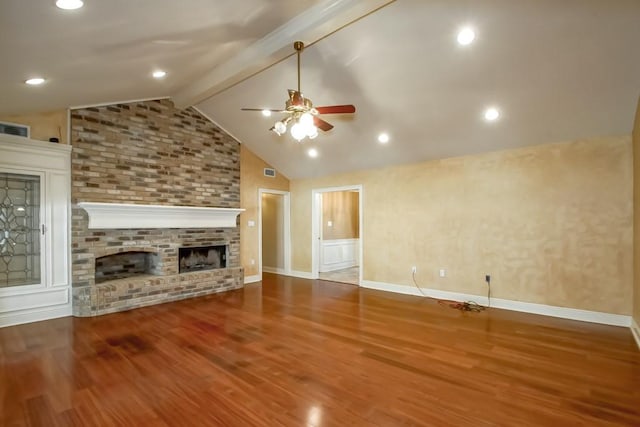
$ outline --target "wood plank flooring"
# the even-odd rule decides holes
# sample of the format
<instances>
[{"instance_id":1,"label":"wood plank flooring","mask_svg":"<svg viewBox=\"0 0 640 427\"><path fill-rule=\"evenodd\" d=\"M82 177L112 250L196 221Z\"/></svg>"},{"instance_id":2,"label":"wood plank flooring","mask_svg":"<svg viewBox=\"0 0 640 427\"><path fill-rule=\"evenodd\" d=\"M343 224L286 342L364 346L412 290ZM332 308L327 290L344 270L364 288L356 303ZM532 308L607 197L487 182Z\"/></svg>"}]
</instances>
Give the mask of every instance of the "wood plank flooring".
<instances>
[{"instance_id":1,"label":"wood plank flooring","mask_svg":"<svg viewBox=\"0 0 640 427\"><path fill-rule=\"evenodd\" d=\"M0 425L5 426L406 426L640 426L640 354L628 328L611 327L493 309L480 313L462 313L425 298L386 293L328 282L297 279L267 274L262 284L248 285L242 290L94 318L67 318L0 329Z\"/></svg>"}]
</instances>

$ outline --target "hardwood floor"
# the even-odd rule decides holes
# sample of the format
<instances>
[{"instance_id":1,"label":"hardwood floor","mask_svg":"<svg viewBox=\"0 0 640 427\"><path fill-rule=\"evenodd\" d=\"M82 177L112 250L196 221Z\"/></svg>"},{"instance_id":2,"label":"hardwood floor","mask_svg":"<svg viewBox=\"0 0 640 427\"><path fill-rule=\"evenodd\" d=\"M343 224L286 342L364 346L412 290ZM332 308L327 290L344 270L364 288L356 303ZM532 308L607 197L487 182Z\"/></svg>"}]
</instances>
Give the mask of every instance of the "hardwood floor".
<instances>
[{"instance_id":1,"label":"hardwood floor","mask_svg":"<svg viewBox=\"0 0 640 427\"><path fill-rule=\"evenodd\" d=\"M640 354L628 328L611 327L493 309L480 313L462 313L425 298L385 293L336 283L295 279L265 273L263 284L248 285L242 290L94 318L67 318L0 329L0 426L184 426L188 425L239 426L411 426L557 426L640 425Z\"/></svg>"},{"instance_id":2,"label":"hardwood floor","mask_svg":"<svg viewBox=\"0 0 640 427\"><path fill-rule=\"evenodd\" d=\"M344 269L336 270L329 272L320 272L318 277L322 280L343 283L357 285L359 284L359 278L360 270L358 266Z\"/></svg>"}]
</instances>

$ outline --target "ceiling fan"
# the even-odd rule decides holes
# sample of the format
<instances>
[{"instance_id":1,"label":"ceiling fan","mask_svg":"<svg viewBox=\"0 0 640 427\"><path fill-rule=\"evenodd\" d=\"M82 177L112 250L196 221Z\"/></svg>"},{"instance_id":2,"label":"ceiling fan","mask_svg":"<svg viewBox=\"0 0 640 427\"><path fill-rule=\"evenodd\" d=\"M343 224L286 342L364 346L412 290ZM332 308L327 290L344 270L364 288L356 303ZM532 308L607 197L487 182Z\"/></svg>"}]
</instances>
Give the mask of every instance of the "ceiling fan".
<instances>
[{"instance_id":1,"label":"ceiling fan","mask_svg":"<svg viewBox=\"0 0 640 427\"><path fill-rule=\"evenodd\" d=\"M354 113L356 109L354 105L341 105L314 107L310 99L304 97L300 88L300 55L304 47L304 43L298 40L293 44L297 54L297 69L298 83L297 90L289 89L288 92L289 98L286 100L284 109L241 108L242 111L261 111L265 115L269 115L272 113L282 113L287 115L283 120L279 120L269 129L279 135L286 133L287 125L292 124L290 130L292 136L299 142L306 137L313 139L318 136L318 129L325 131L330 131L334 126L320 118L319 115L330 114L349 114Z\"/></svg>"}]
</instances>

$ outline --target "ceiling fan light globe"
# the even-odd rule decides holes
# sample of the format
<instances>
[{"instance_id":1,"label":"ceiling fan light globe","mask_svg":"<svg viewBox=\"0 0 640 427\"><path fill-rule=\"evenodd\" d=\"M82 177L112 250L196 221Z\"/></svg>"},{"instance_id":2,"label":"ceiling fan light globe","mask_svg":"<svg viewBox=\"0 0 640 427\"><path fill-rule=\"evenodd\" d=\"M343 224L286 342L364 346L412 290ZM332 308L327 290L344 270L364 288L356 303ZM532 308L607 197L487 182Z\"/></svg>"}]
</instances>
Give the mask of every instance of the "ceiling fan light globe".
<instances>
[{"instance_id":1,"label":"ceiling fan light globe","mask_svg":"<svg viewBox=\"0 0 640 427\"><path fill-rule=\"evenodd\" d=\"M291 133L292 137L298 141L302 140L306 135L306 130L304 126L300 123L295 123L291 128Z\"/></svg>"},{"instance_id":2,"label":"ceiling fan light globe","mask_svg":"<svg viewBox=\"0 0 640 427\"><path fill-rule=\"evenodd\" d=\"M279 121L274 124L274 131L279 135L286 133L287 127L285 126L287 125L280 121Z\"/></svg>"},{"instance_id":3,"label":"ceiling fan light globe","mask_svg":"<svg viewBox=\"0 0 640 427\"><path fill-rule=\"evenodd\" d=\"M313 115L307 112L303 113L300 117L299 122L308 129L309 129L314 125L313 122Z\"/></svg>"},{"instance_id":4,"label":"ceiling fan light globe","mask_svg":"<svg viewBox=\"0 0 640 427\"><path fill-rule=\"evenodd\" d=\"M318 135L318 131L316 127L314 125L310 132L307 133L308 138L311 139L315 139Z\"/></svg>"}]
</instances>

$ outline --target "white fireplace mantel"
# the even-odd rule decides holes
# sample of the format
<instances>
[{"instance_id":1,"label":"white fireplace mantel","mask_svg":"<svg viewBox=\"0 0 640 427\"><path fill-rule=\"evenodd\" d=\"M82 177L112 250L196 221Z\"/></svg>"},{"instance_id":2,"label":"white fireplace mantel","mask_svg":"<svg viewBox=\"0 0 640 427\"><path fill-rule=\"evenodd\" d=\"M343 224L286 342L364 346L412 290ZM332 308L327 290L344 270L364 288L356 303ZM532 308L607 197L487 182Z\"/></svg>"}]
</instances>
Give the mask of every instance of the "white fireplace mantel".
<instances>
[{"instance_id":1,"label":"white fireplace mantel","mask_svg":"<svg viewBox=\"0 0 640 427\"><path fill-rule=\"evenodd\" d=\"M236 227L236 218L244 209L205 207L129 204L81 202L77 205L87 211L89 218L88 229L127 229L150 228L221 228Z\"/></svg>"}]
</instances>

